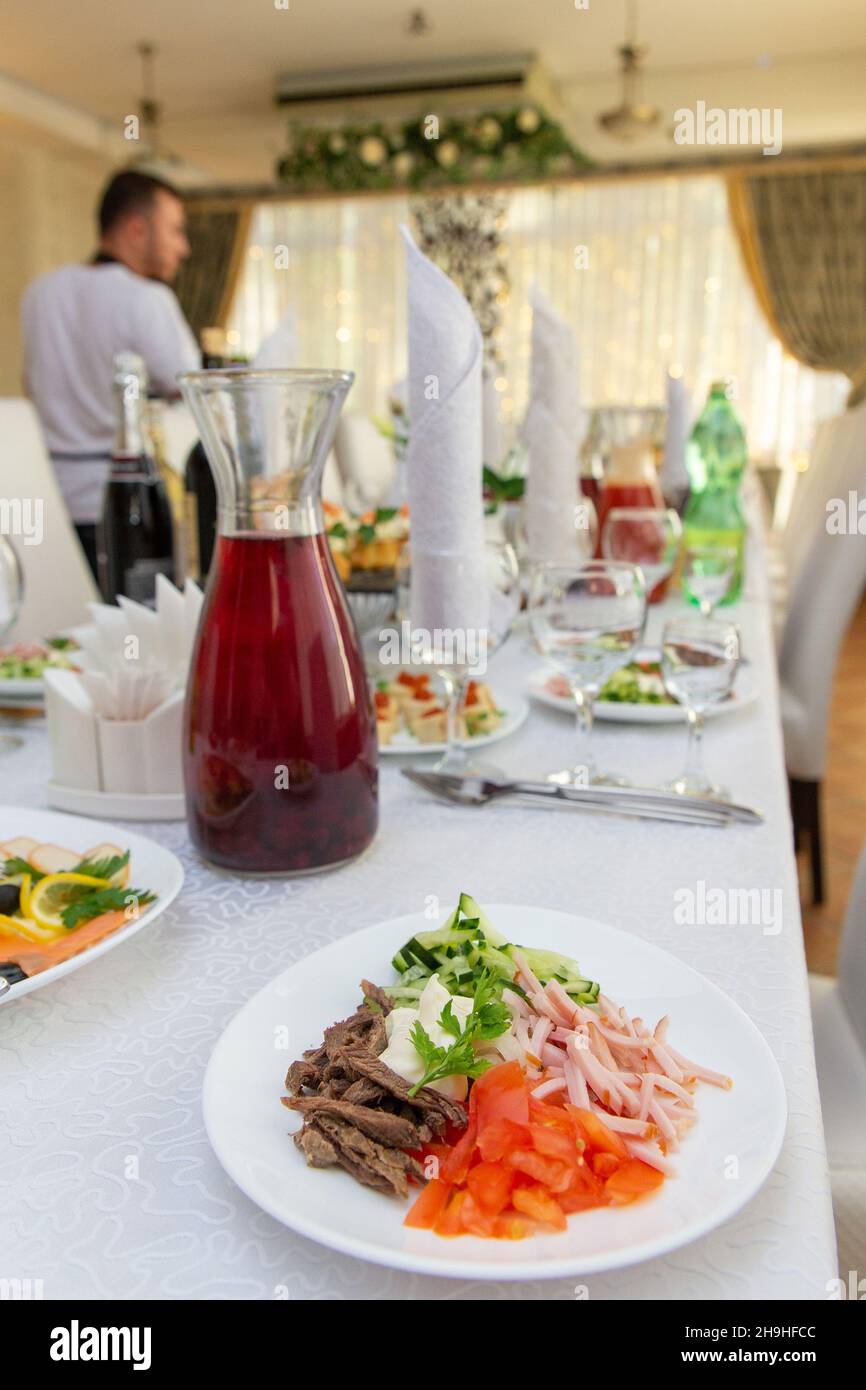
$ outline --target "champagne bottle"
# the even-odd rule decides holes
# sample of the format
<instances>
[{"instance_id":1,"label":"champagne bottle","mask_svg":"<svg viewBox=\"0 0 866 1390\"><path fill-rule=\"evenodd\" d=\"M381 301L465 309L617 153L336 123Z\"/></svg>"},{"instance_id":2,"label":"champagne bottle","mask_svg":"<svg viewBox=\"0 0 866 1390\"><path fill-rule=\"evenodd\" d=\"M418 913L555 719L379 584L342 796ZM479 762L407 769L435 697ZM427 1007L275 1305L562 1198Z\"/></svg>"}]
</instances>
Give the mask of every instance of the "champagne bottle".
<instances>
[{"instance_id":1,"label":"champagne bottle","mask_svg":"<svg viewBox=\"0 0 866 1390\"><path fill-rule=\"evenodd\" d=\"M184 471L186 550L188 575L202 585L207 579L215 544L217 516L217 496L212 472L203 445L198 440L187 457Z\"/></svg>"},{"instance_id":2,"label":"champagne bottle","mask_svg":"<svg viewBox=\"0 0 866 1390\"><path fill-rule=\"evenodd\" d=\"M146 396L146 371L142 359L133 353L120 353L114 359L113 387L116 406L117 429L109 477L104 490L102 515L98 530L98 564L100 587L104 601L112 603L119 594L153 607L157 575L161 573L175 580L174 543L171 509L165 487L145 442L143 403Z\"/></svg>"}]
</instances>

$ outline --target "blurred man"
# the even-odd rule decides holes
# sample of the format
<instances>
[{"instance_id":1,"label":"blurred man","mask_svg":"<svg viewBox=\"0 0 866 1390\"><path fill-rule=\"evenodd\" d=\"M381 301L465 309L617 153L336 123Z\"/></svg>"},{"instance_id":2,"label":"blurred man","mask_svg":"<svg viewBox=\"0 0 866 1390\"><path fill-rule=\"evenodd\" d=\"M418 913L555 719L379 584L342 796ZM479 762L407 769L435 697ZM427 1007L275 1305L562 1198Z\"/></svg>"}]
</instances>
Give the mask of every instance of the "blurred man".
<instances>
[{"instance_id":1,"label":"blurred man","mask_svg":"<svg viewBox=\"0 0 866 1390\"><path fill-rule=\"evenodd\" d=\"M115 413L112 392L112 359L119 351L133 351L145 359L151 390L168 397L177 394L176 374L200 366L200 353L170 285L189 252L182 198L168 183L142 173L127 170L111 178L99 206L100 246L90 265L69 265L41 277L27 288L22 304L25 386L36 407L65 500L90 563L95 567L95 529L115 431Z\"/></svg>"}]
</instances>

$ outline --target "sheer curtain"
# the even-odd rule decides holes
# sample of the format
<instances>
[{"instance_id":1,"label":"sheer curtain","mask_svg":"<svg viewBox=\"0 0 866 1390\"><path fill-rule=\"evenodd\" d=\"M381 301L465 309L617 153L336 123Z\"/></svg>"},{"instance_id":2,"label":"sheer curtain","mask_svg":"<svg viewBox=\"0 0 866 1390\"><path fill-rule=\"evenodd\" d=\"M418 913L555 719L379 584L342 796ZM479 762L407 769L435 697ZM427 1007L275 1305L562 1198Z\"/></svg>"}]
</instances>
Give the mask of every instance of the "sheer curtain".
<instances>
[{"instance_id":1,"label":"sheer curtain","mask_svg":"<svg viewBox=\"0 0 866 1390\"><path fill-rule=\"evenodd\" d=\"M738 407L746 423L753 457L801 467L817 420L845 408L846 381L839 375L813 372L786 356L764 321L743 268L728 217L726 191L721 177L589 180L567 186L519 190L509 193L506 240L510 290L502 307L501 341L507 368L498 383L506 424L516 424L526 406L530 332L529 287L534 281L576 330L581 353L581 398L584 406L662 404L665 369L680 370L698 408L713 377L734 375L738 383ZM253 216L245 265L228 325L242 349L252 352L288 306L296 311L303 363L352 369L358 375L348 408L381 415L394 385L405 373L405 281L399 223L412 221L409 200L392 196L263 203Z\"/></svg>"}]
</instances>

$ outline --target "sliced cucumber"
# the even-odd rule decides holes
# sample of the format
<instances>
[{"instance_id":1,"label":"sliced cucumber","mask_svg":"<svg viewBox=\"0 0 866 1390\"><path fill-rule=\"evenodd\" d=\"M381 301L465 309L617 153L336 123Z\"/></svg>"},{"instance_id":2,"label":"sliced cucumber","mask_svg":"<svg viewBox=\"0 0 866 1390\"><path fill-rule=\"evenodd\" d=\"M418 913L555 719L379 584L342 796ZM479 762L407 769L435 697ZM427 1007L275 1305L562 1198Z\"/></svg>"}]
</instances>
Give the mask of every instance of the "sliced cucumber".
<instances>
[{"instance_id":1,"label":"sliced cucumber","mask_svg":"<svg viewBox=\"0 0 866 1390\"><path fill-rule=\"evenodd\" d=\"M487 941L494 946L501 947L507 944L507 939L494 928L490 920L473 897L465 893L461 893L457 911L470 919L476 919Z\"/></svg>"}]
</instances>

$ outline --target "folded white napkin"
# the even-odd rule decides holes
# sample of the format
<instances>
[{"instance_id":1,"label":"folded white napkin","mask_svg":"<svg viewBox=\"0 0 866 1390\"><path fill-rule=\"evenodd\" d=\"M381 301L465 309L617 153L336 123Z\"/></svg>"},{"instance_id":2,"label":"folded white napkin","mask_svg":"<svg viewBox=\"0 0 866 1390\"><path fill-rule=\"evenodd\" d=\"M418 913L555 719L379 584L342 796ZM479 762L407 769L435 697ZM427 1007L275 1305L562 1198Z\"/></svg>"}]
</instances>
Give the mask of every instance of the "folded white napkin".
<instances>
[{"instance_id":1,"label":"folded white napkin","mask_svg":"<svg viewBox=\"0 0 866 1390\"><path fill-rule=\"evenodd\" d=\"M411 622L414 629L485 629L487 621L487 592L482 491L481 390L482 342L480 331L467 301L451 280L416 248L406 227L402 228L407 253L409 369L409 398L408 495L411 530Z\"/></svg>"},{"instance_id":2,"label":"folded white napkin","mask_svg":"<svg viewBox=\"0 0 866 1390\"><path fill-rule=\"evenodd\" d=\"M163 670L154 670L146 668L124 667L118 666L109 671L83 671L80 676L81 683L91 699L95 710L101 718L114 721L139 721L144 719L175 691L175 684L170 674Z\"/></svg>"},{"instance_id":3,"label":"folded white napkin","mask_svg":"<svg viewBox=\"0 0 866 1390\"><path fill-rule=\"evenodd\" d=\"M158 576L156 586L156 609L151 609L122 596L118 597L118 606L94 603L88 604L93 622L72 630L72 635L79 644L82 654L78 664L90 671L112 672L118 669L161 671L166 673L173 688L185 685L203 596L199 586L188 580L182 593L164 576Z\"/></svg>"},{"instance_id":4,"label":"folded white napkin","mask_svg":"<svg viewBox=\"0 0 866 1390\"><path fill-rule=\"evenodd\" d=\"M673 500L684 495L689 485L689 479L685 464L685 452L689 431L691 411L689 397L682 377L673 377L669 371L666 375L666 403L667 407L664 458L659 480L665 498Z\"/></svg>"},{"instance_id":5,"label":"folded white napkin","mask_svg":"<svg viewBox=\"0 0 866 1390\"><path fill-rule=\"evenodd\" d=\"M532 561L578 562L579 554L575 531L575 511L578 501L578 454L580 424L579 358L573 330L552 309L536 288L529 295L533 309L530 399L522 430L529 457L526 490L528 552Z\"/></svg>"}]
</instances>

